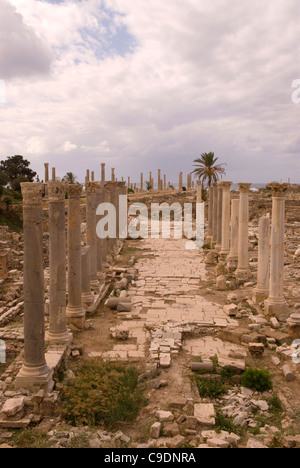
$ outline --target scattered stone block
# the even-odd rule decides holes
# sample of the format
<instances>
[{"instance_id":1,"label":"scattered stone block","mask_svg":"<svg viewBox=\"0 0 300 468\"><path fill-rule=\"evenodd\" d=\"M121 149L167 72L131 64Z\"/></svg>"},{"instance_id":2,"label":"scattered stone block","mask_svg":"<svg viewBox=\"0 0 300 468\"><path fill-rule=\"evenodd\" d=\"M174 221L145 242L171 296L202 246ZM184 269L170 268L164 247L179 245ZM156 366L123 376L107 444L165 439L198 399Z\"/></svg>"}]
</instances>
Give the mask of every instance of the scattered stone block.
<instances>
[{"instance_id":1,"label":"scattered stone block","mask_svg":"<svg viewBox=\"0 0 300 468\"><path fill-rule=\"evenodd\" d=\"M151 438L156 439L158 439L160 436L162 424L159 422L157 422L153 424L151 428L150 433Z\"/></svg>"},{"instance_id":2,"label":"scattered stone block","mask_svg":"<svg viewBox=\"0 0 300 468\"><path fill-rule=\"evenodd\" d=\"M156 413L156 417L158 418L160 422L173 422L175 418L174 419L174 415L170 412L168 411L158 410Z\"/></svg>"},{"instance_id":3,"label":"scattered stone block","mask_svg":"<svg viewBox=\"0 0 300 468\"><path fill-rule=\"evenodd\" d=\"M169 423L165 425L163 431L165 437L175 437L179 435L180 433L179 428L177 423Z\"/></svg>"},{"instance_id":4,"label":"scattered stone block","mask_svg":"<svg viewBox=\"0 0 300 468\"><path fill-rule=\"evenodd\" d=\"M264 344L260 343L249 343L249 344L248 348L251 355L260 358L258 357L262 357L265 351L265 347Z\"/></svg>"},{"instance_id":5,"label":"scattered stone block","mask_svg":"<svg viewBox=\"0 0 300 468\"><path fill-rule=\"evenodd\" d=\"M235 317L237 315L238 309L237 305L233 304L229 304L231 305L225 305L223 308L224 312L229 316L231 317Z\"/></svg>"},{"instance_id":6,"label":"scattered stone block","mask_svg":"<svg viewBox=\"0 0 300 468\"><path fill-rule=\"evenodd\" d=\"M20 398L15 398L7 400L4 404L2 408L1 413L7 417L7 418L15 416L18 413L23 410L24 407L25 397L18 397Z\"/></svg>"},{"instance_id":7,"label":"scattered stone block","mask_svg":"<svg viewBox=\"0 0 300 468\"><path fill-rule=\"evenodd\" d=\"M213 448L227 449L229 447L229 443L226 441L221 439L215 438L211 439L208 439L207 442L208 447Z\"/></svg>"},{"instance_id":8,"label":"scattered stone block","mask_svg":"<svg viewBox=\"0 0 300 468\"><path fill-rule=\"evenodd\" d=\"M194 407L194 416L197 420L200 425L215 426L215 422L216 414L213 404L196 404Z\"/></svg>"},{"instance_id":9,"label":"scattered stone block","mask_svg":"<svg viewBox=\"0 0 300 468\"><path fill-rule=\"evenodd\" d=\"M249 439L246 448L249 449L267 449L268 447L262 444L262 443L255 439Z\"/></svg>"}]
</instances>

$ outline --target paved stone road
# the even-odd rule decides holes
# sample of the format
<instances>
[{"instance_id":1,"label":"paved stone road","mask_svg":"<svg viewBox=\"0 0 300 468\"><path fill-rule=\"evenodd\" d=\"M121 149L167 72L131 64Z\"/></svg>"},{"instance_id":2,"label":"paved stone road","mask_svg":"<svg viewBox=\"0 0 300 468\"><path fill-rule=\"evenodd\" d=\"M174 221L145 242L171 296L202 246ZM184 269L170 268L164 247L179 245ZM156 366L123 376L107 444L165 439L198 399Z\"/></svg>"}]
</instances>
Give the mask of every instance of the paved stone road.
<instances>
[{"instance_id":1,"label":"paved stone road","mask_svg":"<svg viewBox=\"0 0 300 468\"><path fill-rule=\"evenodd\" d=\"M224 327L236 325L236 321L230 319L219 305L208 301L199 295L201 283L206 277L203 251L191 251L185 249L186 241L182 239L144 239L140 244L142 256L135 265L138 271L138 278L134 286L130 286L129 293L132 299L133 314L140 319L123 322L119 327L129 329L131 337L136 338L136 345L128 344L116 344L112 351L103 353L102 357L106 359L115 360L119 359L124 360L139 361L150 353L151 359L159 362L161 367L165 368L171 366L171 358L179 353L182 346L182 337L184 333L190 332L193 325L199 325L205 327ZM214 348L208 346L209 353L222 354L228 357L233 345L226 350L220 344ZM197 348L200 353L199 341L198 344L187 346L184 349L192 354ZM100 356L102 353L92 353L91 356Z\"/></svg>"}]
</instances>

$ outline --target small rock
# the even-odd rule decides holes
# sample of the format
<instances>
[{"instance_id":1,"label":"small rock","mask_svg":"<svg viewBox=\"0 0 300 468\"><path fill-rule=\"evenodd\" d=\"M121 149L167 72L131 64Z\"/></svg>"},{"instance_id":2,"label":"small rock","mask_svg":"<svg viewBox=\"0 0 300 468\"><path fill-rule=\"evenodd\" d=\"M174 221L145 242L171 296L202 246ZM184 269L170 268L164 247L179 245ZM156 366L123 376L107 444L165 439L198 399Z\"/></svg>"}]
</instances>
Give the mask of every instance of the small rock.
<instances>
[{"instance_id":1,"label":"small rock","mask_svg":"<svg viewBox=\"0 0 300 468\"><path fill-rule=\"evenodd\" d=\"M23 410L25 402L25 397L19 397L21 398L16 398L7 400L4 404L1 411L6 417L10 417L14 416L18 413Z\"/></svg>"},{"instance_id":2,"label":"small rock","mask_svg":"<svg viewBox=\"0 0 300 468\"><path fill-rule=\"evenodd\" d=\"M158 439L160 436L162 424L160 422L156 422L151 426L150 433L150 437L154 439Z\"/></svg>"},{"instance_id":3,"label":"small rock","mask_svg":"<svg viewBox=\"0 0 300 468\"><path fill-rule=\"evenodd\" d=\"M264 449L268 448L268 447L264 445L260 442L255 439L249 439L246 448L249 449Z\"/></svg>"},{"instance_id":4,"label":"small rock","mask_svg":"<svg viewBox=\"0 0 300 468\"><path fill-rule=\"evenodd\" d=\"M160 410L156 412L156 416L159 420L161 422L173 422L175 418L174 419L174 415L170 412L168 411L164 411Z\"/></svg>"}]
</instances>

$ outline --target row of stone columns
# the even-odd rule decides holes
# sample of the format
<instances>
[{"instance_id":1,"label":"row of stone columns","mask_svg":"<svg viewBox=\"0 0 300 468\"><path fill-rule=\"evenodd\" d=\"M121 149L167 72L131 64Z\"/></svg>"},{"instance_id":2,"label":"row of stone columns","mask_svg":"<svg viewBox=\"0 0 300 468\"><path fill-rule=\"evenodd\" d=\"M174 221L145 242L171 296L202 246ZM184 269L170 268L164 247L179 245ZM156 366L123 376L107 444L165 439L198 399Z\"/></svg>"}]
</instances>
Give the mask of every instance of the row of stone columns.
<instances>
[{"instance_id":1,"label":"row of stone columns","mask_svg":"<svg viewBox=\"0 0 300 468\"><path fill-rule=\"evenodd\" d=\"M49 181L47 186L49 213L49 332L47 336L50 346L64 346L70 344L72 337L66 325L71 324L83 329L87 307L94 301L94 293L99 292L99 281L104 279L102 267L117 245L117 239L98 239L96 234L97 206L103 202L110 202L115 208L117 216L117 230L119 226L119 195L126 195L125 182L86 182L86 231L87 245L82 248L81 231L81 198L83 187L78 184L68 185L61 182ZM24 232L24 364L15 382L18 388L44 389L48 391L53 387L52 372L47 366L45 356L45 331L43 245L43 227L42 216L45 185L41 183L22 183ZM66 189L68 194L67 245L66 250L66 228L65 199ZM68 289L68 301L66 291Z\"/></svg>"},{"instance_id":2,"label":"row of stone columns","mask_svg":"<svg viewBox=\"0 0 300 468\"><path fill-rule=\"evenodd\" d=\"M238 282L247 282L252 276L249 261L249 199L250 183L239 183L240 198L231 200L230 189L232 182L219 181L209 189L208 230L208 238L220 253L221 258L227 261L227 268L229 272L234 272ZM288 306L284 297L284 236L285 214L285 195L290 184L282 184L274 183L269 185L272 191L272 223L269 215L261 218L259 224L259 241L257 285L253 294L253 301L258 304L265 300L265 313L270 316L275 315L280 319L286 318L288 311Z\"/></svg>"}]
</instances>

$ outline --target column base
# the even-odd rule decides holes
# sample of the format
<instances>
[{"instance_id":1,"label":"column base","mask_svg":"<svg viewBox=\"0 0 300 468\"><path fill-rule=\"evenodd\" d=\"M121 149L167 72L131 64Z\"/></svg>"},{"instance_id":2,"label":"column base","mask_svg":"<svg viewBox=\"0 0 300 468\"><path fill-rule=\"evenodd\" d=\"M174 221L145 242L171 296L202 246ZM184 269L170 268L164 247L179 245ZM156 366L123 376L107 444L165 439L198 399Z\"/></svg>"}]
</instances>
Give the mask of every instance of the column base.
<instances>
[{"instance_id":1,"label":"column base","mask_svg":"<svg viewBox=\"0 0 300 468\"><path fill-rule=\"evenodd\" d=\"M284 299L277 302L276 301L276 300L271 299L267 299L265 302L265 315L268 317L274 317L274 316L281 322L285 322L288 318L290 314L289 306L288 305Z\"/></svg>"},{"instance_id":2,"label":"column base","mask_svg":"<svg viewBox=\"0 0 300 468\"><path fill-rule=\"evenodd\" d=\"M67 324L69 325L73 325L77 328L82 329L84 329L85 323L86 313L85 309L81 306L77 307L76 309L76 307L72 308L73 307L67 307L67 312L66 310L67 318Z\"/></svg>"},{"instance_id":3,"label":"column base","mask_svg":"<svg viewBox=\"0 0 300 468\"><path fill-rule=\"evenodd\" d=\"M252 278L252 274L250 270L248 269L237 269L235 273L236 278L238 282L243 283L247 282L248 281Z\"/></svg>"},{"instance_id":4,"label":"column base","mask_svg":"<svg viewBox=\"0 0 300 468\"><path fill-rule=\"evenodd\" d=\"M91 289L95 292L98 292L99 290L100 284L98 280L99 279L94 279L90 281L90 285Z\"/></svg>"},{"instance_id":5,"label":"column base","mask_svg":"<svg viewBox=\"0 0 300 468\"><path fill-rule=\"evenodd\" d=\"M227 258L229 254L229 251L221 250L220 252L220 256L222 261L226 261Z\"/></svg>"},{"instance_id":6,"label":"column base","mask_svg":"<svg viewBox=\"0 0 300 468\"><path fill-rule=\"evenodd\" d=\"M263 289L255 288L253 291L253 302L256 304L263 302L268 299L269 295L269 290L267 289Z\"/></svg>"},{"instance_id":7,"label":"column base","mask_svg":"<svg viewBox=\"0 0 300 468\"><path fill-rule=\"evenodd\" d=\"M24 364L22 368L16 377L15 386L16 389L28 389L32 391L37 392L43 390L47 393L52 393L55 384L53 380L53 370L50 370L46 364L42 366L32 368L28 367Z\"/></svg>"},{"instance_id":8,"label":"column base","mask_svg":"<svg viewBox=\"0 0 300 468\"><path fill-rule=\"evenodd\" d=\"M83 304L92 304L94 301L94 294L91 292L86 292L85 294L85 292L81 294L81 299Z\"/></svg>"},{"instance_id":9,"label":"column base","mask_svg":"<svg viewBox=\"0 0 300 468\"><path fill-rule=\"evenodd\" d=\"M46 334L46 341L48 342L50 346L53 345L65 345L69 346L71 343L73 339L73 337L72 333L67 332L63 333L54 333L48 332L50 333Z\"/></svg>"},{"instance_id":10,"label":"column base","mask_svg":"<svg viewBox=\"0 0 300 468\"><path fill-rule=\"evenodd\" d=\"M216 250L220 251L222 247L221 245L217 243L215 247Z\"/></svg>"}]
</instances>

